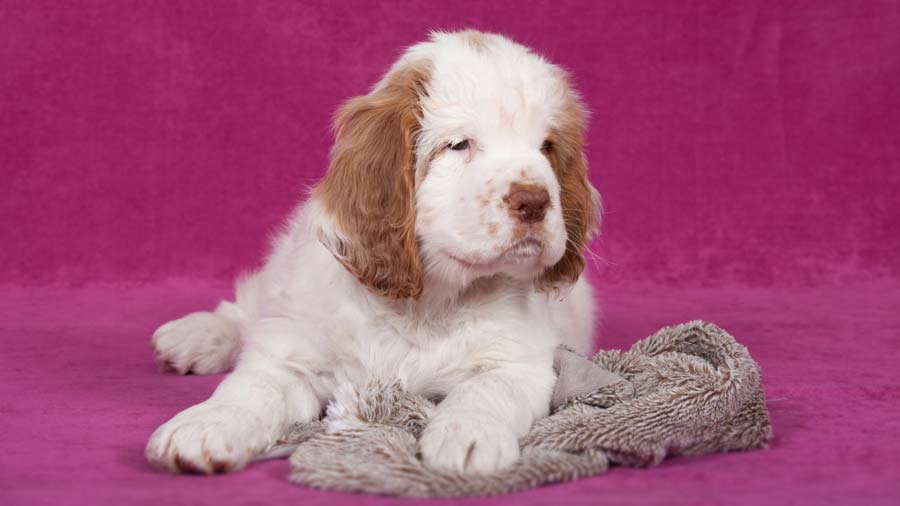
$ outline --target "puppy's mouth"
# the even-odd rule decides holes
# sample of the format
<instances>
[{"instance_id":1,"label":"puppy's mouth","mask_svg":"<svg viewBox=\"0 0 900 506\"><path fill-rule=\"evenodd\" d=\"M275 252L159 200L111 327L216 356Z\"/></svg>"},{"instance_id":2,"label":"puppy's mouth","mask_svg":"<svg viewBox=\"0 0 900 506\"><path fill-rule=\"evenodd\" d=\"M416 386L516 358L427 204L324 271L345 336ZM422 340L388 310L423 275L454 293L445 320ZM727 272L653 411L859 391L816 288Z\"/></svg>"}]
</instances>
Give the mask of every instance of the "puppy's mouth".
<instances>
[{"instance_id":1,"label":"puppy's mouth","mask_svg":"<svg viewBox=\"0 0 900 506\"><path fill-rule=\"evenodd\" d=\"M448 257L470 269L486 270L511 264L517 265L522 264L531 263L539 260L544 250L544 242L534 237L529 237L517 241L513 243L496 256L488 260L474 259L470 260L461 258L448 252L444 252Z\"/></svg>"},{"instance_id":2,"label":"puppy's mouth","mask_svg":"<svg viewBox=\"0 0 900 506\"><path fill-rule=\"evenodd\" d=\"M527 259L539 256L543 251L543 242L535 238L526 238L516 242L501 254L500 257L512 260L523 259Z\"/></svg>"}]
</instances>

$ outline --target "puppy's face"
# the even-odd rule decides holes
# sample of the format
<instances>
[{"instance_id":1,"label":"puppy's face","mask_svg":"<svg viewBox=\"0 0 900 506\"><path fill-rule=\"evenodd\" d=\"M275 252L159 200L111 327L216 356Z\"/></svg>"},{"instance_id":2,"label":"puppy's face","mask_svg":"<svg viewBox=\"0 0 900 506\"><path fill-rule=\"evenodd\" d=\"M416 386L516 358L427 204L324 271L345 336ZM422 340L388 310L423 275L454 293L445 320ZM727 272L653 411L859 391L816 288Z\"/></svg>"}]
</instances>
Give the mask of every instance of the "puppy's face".
<instances>
[{"instance_id":1,"label":"puppy's face","mask_svg":"<svg viewBox=\"0 0 900 506\"><path fill-rule=\"evenodd\" d=\"M466 32L434 35L432 41L412 47L370 94L347 103L338 119L338 136L329 173L316 192L336 218L343 236L322 239L340 261L375 292L396 297L417 297L426 278L440 279L444 284L465 284L479 277L502 273L521 279L533 279L540 288L575 282L584 267L581 252L597 224L599 197L587 180L582 145L585 115L563 72L521 46L499 36Z\"/></svg>"},{"instance_id":2,"label":"puppy's face","mask_svg":"<svg viewBox=\"0 0 900 506\"><path fill-rule=\"evenodd\" d=\"M427 93L422 102L421 130L416 151L416 227L427 271L448 279L506 273L517 278L535 278L562 259L568 239L562 207L562 186L552 163L562 122L580 121L580 117L565 117L579 112L565 109L576 105L560 71L502 38L470 34L469 39L437 55Z\"/></svg>"}]
</instances>

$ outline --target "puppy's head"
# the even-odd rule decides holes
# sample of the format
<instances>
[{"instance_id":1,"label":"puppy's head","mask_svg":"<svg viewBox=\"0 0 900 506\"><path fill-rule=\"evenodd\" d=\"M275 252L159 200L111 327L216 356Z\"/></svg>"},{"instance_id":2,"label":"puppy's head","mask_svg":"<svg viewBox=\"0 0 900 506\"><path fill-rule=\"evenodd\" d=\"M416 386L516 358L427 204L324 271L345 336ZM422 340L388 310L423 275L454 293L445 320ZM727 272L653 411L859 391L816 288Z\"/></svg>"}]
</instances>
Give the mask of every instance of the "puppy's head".
<instances>
[{"instance_id":1,"label":"puppy's head","mask_svg":"<svg viewBox=\"0 0 900 506\"><path fill-rule=\"evenodd\" d=\"M336 138L329 171L313 194L335 221L335 230L322 236L322 241L340 262L374 293L394 298L418 298L428 278L461 288L476 278L502 273L519 279L532 279L540 290L558 287L577 281L584 267L582 251L599 225L599 195L589 183L583 152L585 113L564 72L523 47L500 36L469 31L434 35L430 41L411 47L370 94L350 100L336 117Z\"/></svg>"}]
</instances>

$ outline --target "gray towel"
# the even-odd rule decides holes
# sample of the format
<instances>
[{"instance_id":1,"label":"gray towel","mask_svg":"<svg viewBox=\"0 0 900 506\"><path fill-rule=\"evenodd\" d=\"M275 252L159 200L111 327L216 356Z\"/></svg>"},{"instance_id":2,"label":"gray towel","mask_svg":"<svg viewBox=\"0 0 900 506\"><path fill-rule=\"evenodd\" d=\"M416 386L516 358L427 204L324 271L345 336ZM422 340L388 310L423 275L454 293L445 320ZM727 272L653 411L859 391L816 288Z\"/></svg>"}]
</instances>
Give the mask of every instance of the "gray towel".
<instances>
[{"instance_id":1,"label":"gray towel","mask_svg":"<svg viewBox=\"0 0 900 506\"><path fill-rule=\"evenodd\" d=\"M757 365L745 349L723 330L710 323L696 321L663 329L626 350L600 351L591 361L567 349L558 351L555 365L559 375L551 415L537 421L522 442L522 457L512 467L489 475L467 475L431 470L416 456L417 438L435 407L430 401L404 391L399 384L385 385L374 383L355 390L340 392L327 410L326 420L331 423L352 419L348 429L329 434L324 431L325 421L299 424L272 449L270 456L297 447L291 457L292 481L311 487L378 494L425 497L502 494L605 472L611 464L647 467L656 465L668 456L765 448L772 434Z\"/></svg>"}]
</instances>

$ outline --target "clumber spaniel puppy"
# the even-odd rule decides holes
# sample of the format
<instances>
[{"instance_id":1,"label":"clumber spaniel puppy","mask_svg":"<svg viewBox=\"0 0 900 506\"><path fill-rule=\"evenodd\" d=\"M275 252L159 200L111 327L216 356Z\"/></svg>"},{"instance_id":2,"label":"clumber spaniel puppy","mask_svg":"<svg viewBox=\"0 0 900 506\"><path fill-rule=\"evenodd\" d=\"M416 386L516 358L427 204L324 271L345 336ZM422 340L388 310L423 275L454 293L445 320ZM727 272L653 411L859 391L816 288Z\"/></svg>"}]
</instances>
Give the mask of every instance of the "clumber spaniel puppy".
<instances>
[{"instance_id":1,"label":"clumber spaniel puppy","mask_svg":"<svg viewBox=\"0 0 900 506\"><path fill-rule=\"evenodd\" d=\"M599 224L599 196L588 181L582 147L586 115L564 72L522 46L498 35L470 32L432 34L429 41L410 47L369 94L349 100L336 115L336 138L327 173L290 218L263 269L237 283L235 302L222 302L215 311L194 313L161 326L152 337L157 356L165 365L181 373L215 373L234 368L208 400L183 411L156 430L145 449L149 461L171 471L213 473L240 469L295 422L316 419L338 387L376 380L401 382L408 390L442 401L420 440L421 457L436 469L486 473L512 464L520 454L518 442L536 418L546 416L555 379L552 363L555 346L562 342L582 352L588 349L594 322L592 294L583 274L583 251Z\"/></svg>"}]
</instances>

